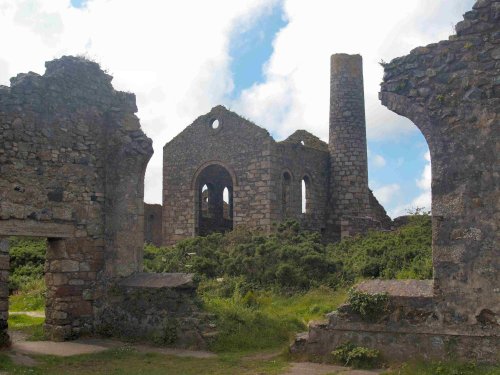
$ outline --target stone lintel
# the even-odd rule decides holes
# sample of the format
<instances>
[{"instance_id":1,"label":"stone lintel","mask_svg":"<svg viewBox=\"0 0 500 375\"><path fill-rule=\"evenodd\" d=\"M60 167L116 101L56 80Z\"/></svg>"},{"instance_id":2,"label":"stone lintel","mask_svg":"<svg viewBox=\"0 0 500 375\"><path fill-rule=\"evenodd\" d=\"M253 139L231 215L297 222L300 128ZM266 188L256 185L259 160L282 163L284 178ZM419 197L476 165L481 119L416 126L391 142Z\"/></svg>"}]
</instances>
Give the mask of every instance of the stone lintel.
<instances>
[{"instance_id":1,"label":"stone lintel","mask_svg":"<svg viewBox=\"0 0 500 375\"><path fill-rule=\"evenodd\" d=\"M136 273L120 281L118 285L125 287L146 288L195 288L193 281L194 274L180 273Z\"/></svg>"},{"instance_id":2,"label":"stone lintel","mask_svg":"<svg viewBox=\"0 0 500 375\"><path fill-rule=\"evenodd\" d=\"M58 238L70 238L75 237L75 227L71 224L67 224L48 222L43 222L32 220L21 220L11 219L9 220L0 220L0 236L26 236L35 237Z\"/></svg>"},{"instance_id":3,"label":"stone lintel","mask_svg":"<svg viewBox=\"0 0 500 375\"><path fill-rule=\"evenodd\" d=\"M376 279L374 280L367 280L362 282L356 286L357 290L365 293L374 294L387 293L390 297L415 298L433 298L433 280L384 280Z\"/></svg>"}]
</instances>

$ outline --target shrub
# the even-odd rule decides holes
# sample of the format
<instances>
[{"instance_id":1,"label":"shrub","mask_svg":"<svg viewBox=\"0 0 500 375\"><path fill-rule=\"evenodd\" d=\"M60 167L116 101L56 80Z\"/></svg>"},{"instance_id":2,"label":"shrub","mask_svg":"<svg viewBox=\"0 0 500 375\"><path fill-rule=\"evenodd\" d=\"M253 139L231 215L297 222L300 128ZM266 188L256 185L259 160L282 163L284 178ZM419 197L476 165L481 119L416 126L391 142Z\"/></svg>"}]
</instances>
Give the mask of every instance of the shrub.
<instances>
[{"instance_id":1,"label":"shrub","mask_svg":"<svg viewBox=\"0 0 500 375\"><path fill-rule=\"evenodd\" d=\"M347 366L351 366L359 368L373 368L379 363L380 359L380 354L378 350L357 346L350 342L346 342L335 349L332 353L335 360Z\"/></svg>"},{"instance_id":2,"label":"shrub","mask_svg":"<svg viewBox=\"0 0 500 375\"><path fill-rule=\"evenodd\" d=\"M389 299L387 293L375 294L371 294L362 292L355 289L351 288L348 294L348 302L352 310L360 315L363 320L370 321L374 321L378 319L383 313L387 311Z\"/></svg>"},{"instance_id":3,"label":"shrub","mask_svg":"<svg viewBox=\"0 0 500 375\"><path fill-rule=\"evenodd\" d=\"M283 292L304 291L324 285L334 288L348 286L359 278L407 278L424 279L432 277L431 242L431 229L430 216L417 210L407 225L393 232L373 232L335 244L324 245L319 233L303 231L296 221L287 221L276 226L274 233L268 234L240 227L226 234L212 234L205 237L195 237L178 242L175 246L158 248L151 245L145 245L144 269L151 272L193 272L202 278L237 278L239 287L247 290L258 289L275 289Z\"/></svg>"},{"instance_id":4,"label":"shrub","mask_svg":"<svg viewBox=\"0 0 500 375\"><path fill-rule=\"evenodd\" d=\"M24 285L28 284L33 281L42 279L44 274L44 267L46 255L47 244L45 239L36 239L20 237L10 237L9 242L10 268L9 283L9 291L12 293L20 289Z\"/></svg>"}]
</instances>

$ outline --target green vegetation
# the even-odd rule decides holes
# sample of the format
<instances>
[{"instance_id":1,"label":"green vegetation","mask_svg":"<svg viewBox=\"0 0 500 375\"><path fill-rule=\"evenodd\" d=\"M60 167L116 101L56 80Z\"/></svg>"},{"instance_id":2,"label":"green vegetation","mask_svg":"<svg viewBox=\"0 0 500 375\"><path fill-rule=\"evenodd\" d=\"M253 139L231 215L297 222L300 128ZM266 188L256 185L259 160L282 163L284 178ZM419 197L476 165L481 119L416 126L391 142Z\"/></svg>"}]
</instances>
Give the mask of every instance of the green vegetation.
<instances>
[{"instance_id":1,"label":"green vegetation","mask_svg":"<svg viewBox=\"0 0 500 375\"><path fill-rule=\"evenodd\" d=\"M126 346L120 348L109 350L101 353L68 357L40 356L35 357L38 362L37 367L26 367L13 364L10 358L5 354L0 354L0 372L5 371L9 374L36 374L58 375L63 374L82 375L105 374L135 375L139 374L158 375L162 374L179 375L231 375L235 374L248 375L260 374L265 375L274 375L283 373L288 365L283 358L261 359L257 360L236 355L227 355L216 358L204 359L171 356L162 354L138 352L132 348Z\"/></svg>"},{"instance_id":2,"label":"green vegetation","mask_svg":"<svg viewBox=\"0 0 500 375\"><path fill-rule=\"evenodd\" d=\"M345 293L325 287L314 289L306 293L299 293L288 296L281 295L270 291L249 291L242 295L237 288L231 297L220 296L220 290L225 288L217 287L212 281L200 285L200 291L206 310L217 315L217 329L219 334L211 349L219 352L227 352L250 351L283 347L288 343L295 333L306 329L306 324L311 320L322 318L325 313L332 311L340 305L345 299Z\"/></svg>"},{"instance_id":3,"label":"green vegetation","mask_svg":"<svg viewBox=\"0 0 500 375\"><path fill-rule=\"evenodd\" d=\"M37 341L44 340L45 336L43 330L43 324L46 318L40 317L34 317L24 314L9 314L8 324L10 330L20 331L24 333L28 336L26 340L33 341Z\"/></svg>"},{"instance_id":4,"label":"green vegetation","mask_svg":"<svg viewBox=\"0 0 500 375\"><path fill-rule=\"evenodd\" d=\"M14 312L23 311L44 311L45 305L45 283L43 278L39 278L30 280L23 284L21 286L9 299L9 310Z\"/></svg>"},{"instance_id":5,"label":"green vegetation","mask_svg":"<svg viewBox=\"0 0 500 375\"><path fill-rule=\"evenodd\" d=\"M357 346L350 342L346 342L335 349L332 353L333 356L336 361L346 366L352 366L356 368L373 368L380 364L380 354L378 350Z\"/></svg>"},{"instance_id":6,"label":"green vegetation","mask_svg":"<svg viewBox=\"0 0 500 375\"><path fill-rule=\"evenodd\" d=\"M349 286L359 278L405 278L424 279L432 277L431 225L430 216L426 214L411 216L408 224L393 232L371 232L366 235L346 240L336 244L323 245L319 234L301 231L297 222L289 221L278 226L275 232L269 235L260 232L239 228L225 235L217 234L183 240L174 246L162 248L147 245L145 249L145 269L151 272L194 272L201 279L208 279L234 277L239 278L240 288L245 291L267 289L283 292L306 290L324 285L334 288Z\"/></svg>"},{"instance_id":7,"label":"green vegetation","mask_svg":"<svg viewBox=\"0 0 500 375\"><path fill-rule=\"evenodd\" d=\"M46 254L47 244L45 239L35 239L23 237L10 237L9 242L10 268L9 283L9 290L11 293L20 289L27 284L35 280L42 279L44 274L44 266Z\"/></svg>"},{"instance_id":8,"label":"green vegetation","mask_svg":"<svg viewBox=\"0 0 500 375\"><path fill-rule=\"evenodd\" d=\"M219 353L219 357L211 359L177 358L164 355L138 352L128 347L112 350L97 354L63 358L36 356L39 366L29 369L15 365L4 355L0 355L0 369L15 374L58 374L62 373L81 374L101 373L146 374L275 374L282 373L288 365L283 357L268 359L251 359L244 356L257 351L280 350L287 345L295 333L305 329L308 321L323 318L324 314L334 310L348 297L352 307L368 319L374 319L384 310L387 300L386 295L370 296L352 290L348 296L347 289L357 280L365 278L410 278L423 279L432 277L430 216L424 214L411 217L408 224L393 232L373 232L335 244L322 244L319 234L301 231L297 223L290 221L276 227L275 232L271 234L240 228L224 235L216 234L181 241L175 246L161 248L145 245L145 269L150 272L194 272L199 283L198 292L205 310L216 316L218 335L210 348ZM10 311L43 310L44 300L43 266L45 259L45 241L27 239L11 239L11 272L17 276L11 285ZM378 353L366 348L356 347L352 345L336 348L333 354L339 362L366 367L378 360ZM411 364L396 370L390 374L468 374L466 365L444 364ZM43 318L34 318L20 314L10 316L9 325L12 329L25 331L33 340L43 338L42 330ZM165 331L157 341L162 344L171 343L172 322L165 322ZM486 368L476 367L477 373L483 375L497 374Z\"/></svg>"},{"instance_id":9,"label":"green vegetation","mask_svg":"<svg viewBox=\"0 0 500 375\"><path fill-rule=\"evenodd\" d=\"M353 311L359 314L363 320L368 321L374 321L378 319L387 309L389 299L387 294L371 294L362 292L355 289L351 288L348 294L348 302L351 307Z\"/></svg>"},{"instance_id":10,"label":"green vegetation","mask_svg":"<svg viewBox=\"0 0 500 375\"><path fill-rule=\"evenodd\" d=\"M383 373L386 375L461 375L500 375L500 366L478 365L474 363L461 363L453 361L455 362L419 362L405 363L399 368Z\"/></svg>"}]
</instances>

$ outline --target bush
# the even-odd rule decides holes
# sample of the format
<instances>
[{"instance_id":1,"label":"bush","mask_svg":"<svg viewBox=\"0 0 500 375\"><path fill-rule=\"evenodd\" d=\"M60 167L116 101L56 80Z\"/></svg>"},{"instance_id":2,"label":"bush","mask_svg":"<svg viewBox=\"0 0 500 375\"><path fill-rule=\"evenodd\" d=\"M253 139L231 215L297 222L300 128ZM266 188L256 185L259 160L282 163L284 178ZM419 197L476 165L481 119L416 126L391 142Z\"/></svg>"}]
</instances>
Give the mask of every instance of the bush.
<instances>
[{"instance_id":1,"label":"bush","mask_svg":"<svg viewBox=\"0 0 500 375\"><path fill-rule=\"evenodd\" d=\"M152 272L195 272L199 277L212 279L229 277L238 279L239 287L247 290L258 289L275 289L283 292L302 291L325 285L333 288L348 286L359 278L375 277L390 278L410 278L423 279L432 277L431 242L431 225L429 216L420 214L410 218L409 224L393 232L373 232L335 244L323 245L320 234L300 230L299 224L294 221L288 221L277 226L274 233L268 234L240 227L224 235L216 233L203 237L195 237L178 242L175 246L159 248L146 244L144 262L145 270Z\"/></svg>"},{"instance_id":2,"label":"bush","mask_svg":"<svg viewBox=\"0 0 500 375\"><path fill-rule=\"evenodd\" d=\"M348 293L348 302L352 310L360 315L363 320L370 321L374 321L378 319L383 313L387 311L388 304L389 298L386 293L380 294L371 294L362 292L355 289L351 288Z\"/></svg>"},{"instance_id":3,"label":"bush","mask_svg":"<svg viewBox=\"0 0 500 375\"><path fill-rule=\"evenodd\" d=\"M352 366L358 368L372 368L379 364L380 359L380 355L379 351L375 349L371 349L357 346L350 342L346 342L335 349L332 353L335 360L347 366Z\"/></svg>"},{"instance_id":4,"label":"bush","mask_svg":"<svg viewBox=\"0 0 500 375\"><path fill-rule=\"evenodd\" d=\"M38 239L15 237L10 237L9 242L10 268L9 283L9 288L10 294L21 289L23 285L26 285L33 281L43 279L44 273L44 267L46 255L47 243L45 239Z\"/></svg>"}]
</instances>

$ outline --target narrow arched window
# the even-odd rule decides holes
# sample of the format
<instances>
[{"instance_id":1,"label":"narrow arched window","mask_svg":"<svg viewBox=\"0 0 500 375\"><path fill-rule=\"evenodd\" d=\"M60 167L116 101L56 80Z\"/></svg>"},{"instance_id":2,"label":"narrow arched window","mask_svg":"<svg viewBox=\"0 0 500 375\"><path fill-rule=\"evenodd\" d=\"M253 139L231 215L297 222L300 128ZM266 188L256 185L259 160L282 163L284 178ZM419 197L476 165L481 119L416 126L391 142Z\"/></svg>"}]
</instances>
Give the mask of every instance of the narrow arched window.
<instances>
[{"instance_id":1,"label":"narrow arched window","mask_svg":"<svg viewBox=\"0 0 500 375\"><path fill-rule=\"evenodd\" d=\"M210 203L211 197L211 192L207 185L208 184L204 184L201 190L201 212L203 217L210 217L210 207L211 201Z\"/></svg>"},{"instance_id":2,"label":"narrow arched window","mask_svg":"<svg viewBox=\"0 0 500 375\"><path fill-rule=\"evenodd\" d=\"M302 199L301 203L302 213L309 213L311 210L311 197L310 180L308 176L304 176L301 182L301 195Z\"/></svg>"},{"instance_id":3,"label":"narrow arched window","mask_svg":"<svg viewBox=\"0 0 500 375\"><path fill-rule=\"evenodd\" d=\"M232 194L231 190L227 187L225 187L223 191L223 215L224 219L231 219L232 205Z\"/></svg>"}]
</instances>

